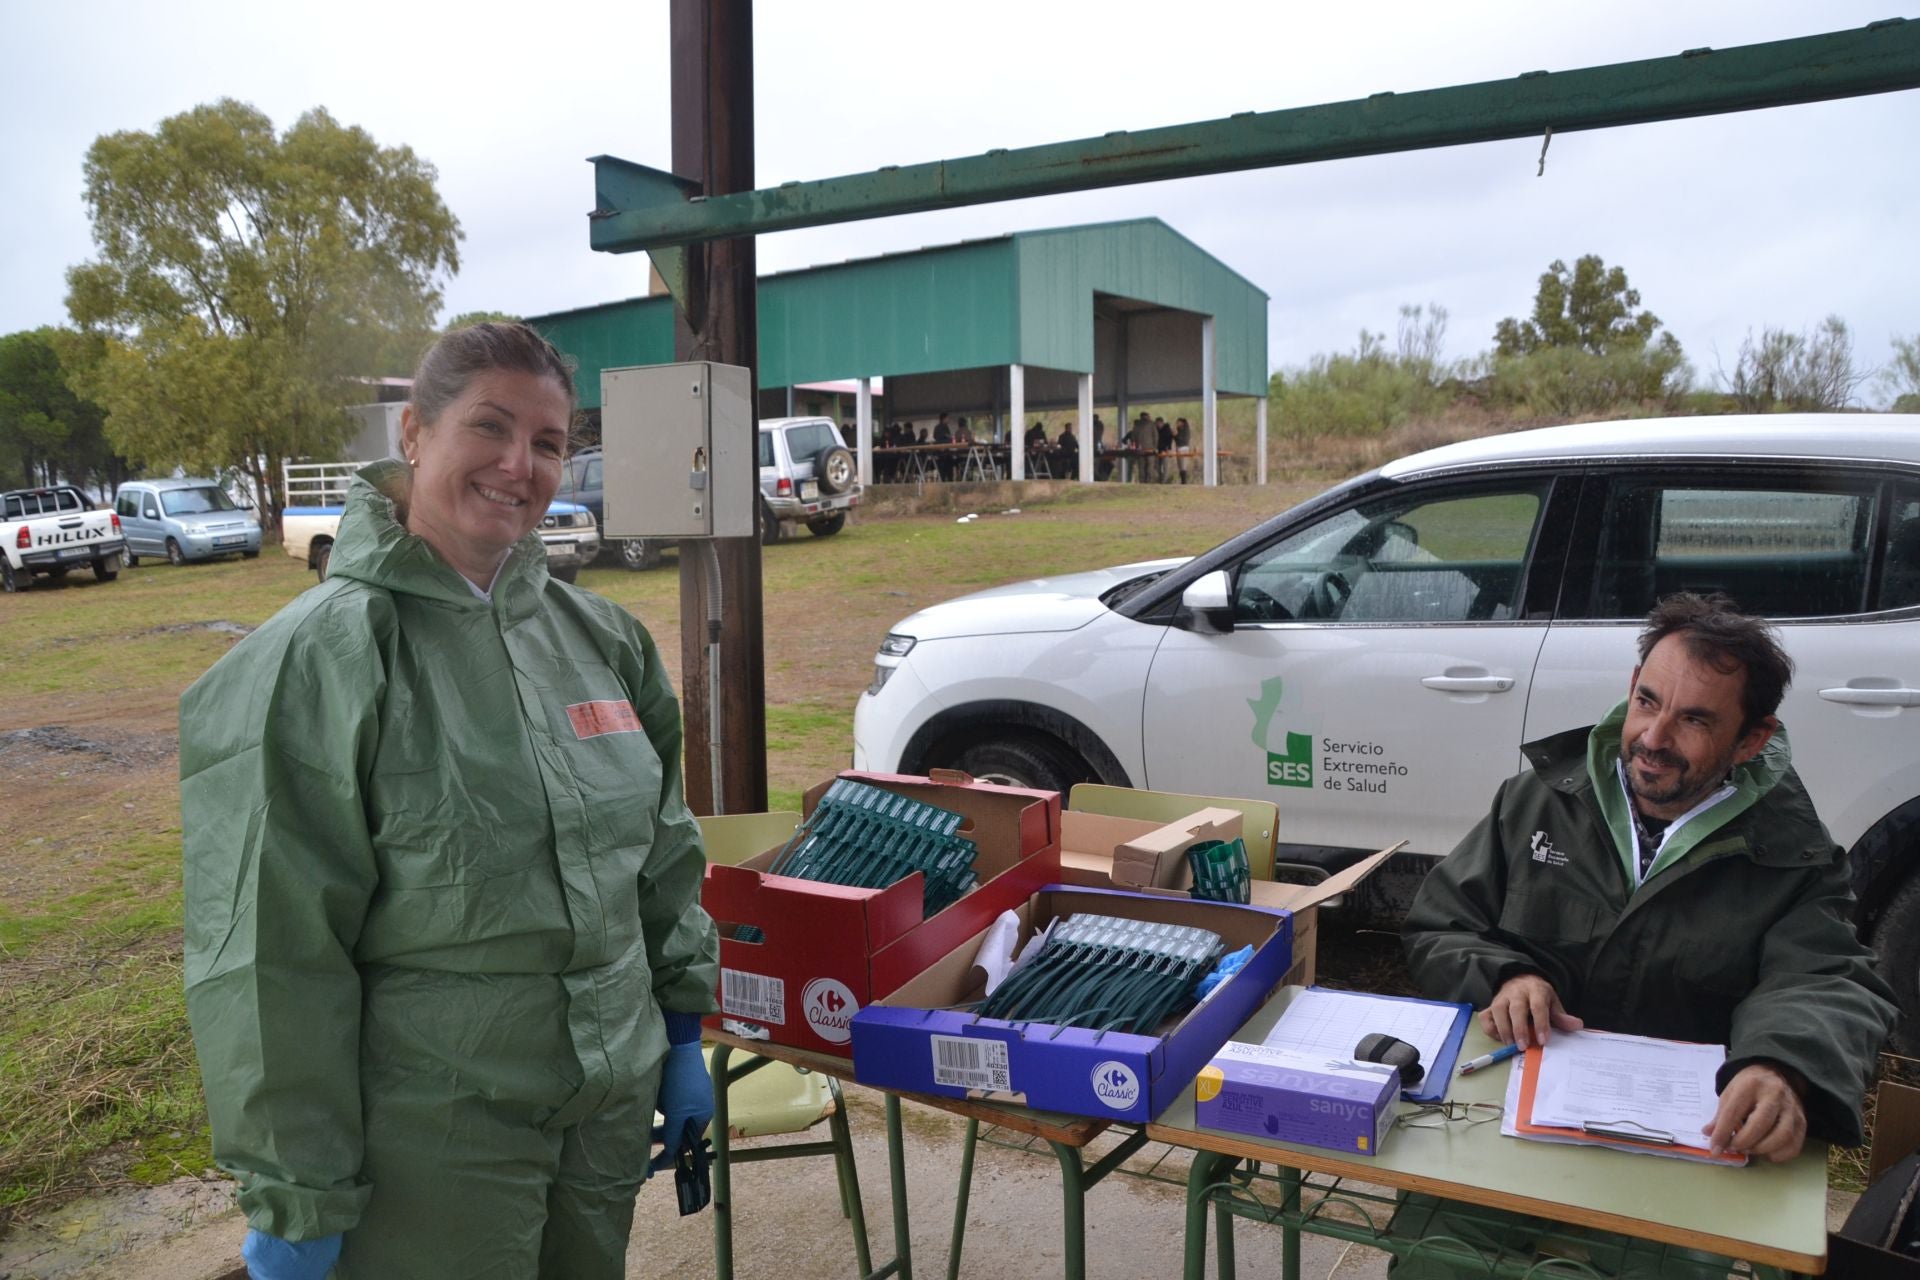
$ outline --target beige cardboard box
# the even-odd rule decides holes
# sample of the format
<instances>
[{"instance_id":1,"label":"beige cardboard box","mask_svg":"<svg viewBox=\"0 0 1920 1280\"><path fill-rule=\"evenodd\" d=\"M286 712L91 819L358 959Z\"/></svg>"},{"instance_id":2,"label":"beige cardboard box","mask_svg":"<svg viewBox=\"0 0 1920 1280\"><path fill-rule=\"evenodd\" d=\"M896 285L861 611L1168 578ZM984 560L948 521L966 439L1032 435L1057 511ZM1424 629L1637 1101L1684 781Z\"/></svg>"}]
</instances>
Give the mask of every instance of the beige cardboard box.
<instances>
[{"instance_id":1,"label":"beige cardboard box","mask_svg":"<svg viewBox=\"0 0 1920 1280\"><path fill-rule=\"evenodd\" d=\"M1241 835L1242 814L1232 809L1204 808L1167 824L1067 810L1061 814L1061 864L1063 881L1081 887L1123 889L1185 897L1192 878L1184 853L1193 845L1206 840L1229 840ZM1396 845L1368 857L1320 883L1310 885L1254 880L1251 889L1251 905L1286 909L1293 913L1293 965L1282 981L1286 985L1312 985L1316 976L1317 910L1320 904L1351 891L1401 846Z\"/></svg>"}]
</instances>

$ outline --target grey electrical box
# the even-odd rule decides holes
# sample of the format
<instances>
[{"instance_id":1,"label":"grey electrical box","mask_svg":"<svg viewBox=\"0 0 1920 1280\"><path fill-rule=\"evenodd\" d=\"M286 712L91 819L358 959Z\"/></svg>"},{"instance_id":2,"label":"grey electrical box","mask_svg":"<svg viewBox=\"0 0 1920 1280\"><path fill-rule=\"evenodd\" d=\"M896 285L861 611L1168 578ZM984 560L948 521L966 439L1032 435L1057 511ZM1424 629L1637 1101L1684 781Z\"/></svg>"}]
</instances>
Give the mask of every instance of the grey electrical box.
<instances>
[{"instance_id":1,"label":"grey electrical box","mask_svg":"<svg viewBox=\"0 0 1920 1280\"><path fill-rule=\"evenodd\" d=\"M604 506L603 538L695 538L752 536L756 531L757 423L752 407L750 370L710 361L607 369L601 373Z\"/></svg>"}]
</instances>

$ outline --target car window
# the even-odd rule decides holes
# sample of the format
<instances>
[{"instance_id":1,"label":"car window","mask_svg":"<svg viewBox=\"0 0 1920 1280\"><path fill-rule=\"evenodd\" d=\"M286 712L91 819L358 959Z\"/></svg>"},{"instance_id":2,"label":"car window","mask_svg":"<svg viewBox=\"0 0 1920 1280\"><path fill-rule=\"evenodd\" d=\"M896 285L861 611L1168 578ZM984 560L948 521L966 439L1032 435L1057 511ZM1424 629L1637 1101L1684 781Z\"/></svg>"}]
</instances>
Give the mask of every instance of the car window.
<instances>
[{"instance_id":1,"label":"car window","mask_svg":"<svg viewBox=\"0 0 1920 1280\"><path fill-rule=\"evenodd\" d=\"M1318 620L1375 623L1440 623L1507 620L1515 616L1527 558L1545 501L1549 481L1541 479L1510 488L1398 493L1338 512L1245 560L1235 580L1234 605L1236 621Z\"/></svg>"},{"instance_id":2,"label":"car window","mask_svg":"<svg viewBox=\"0 0 1920 1280\"><path fill-rule=\"evenodd\" d=\"M763 467L774 467L775 463L772 432L768 431L758 432L758 466Z\"/></svg>"},{"instance_id":3,"label":"car window","mask_svg":"<svg viewBox=\"0 0 1920 1280\"><path fill-rule=\"evenodd\" d=\"M23 518L25 512L23 499L19 496L10 495L5 499L4 510L5 517L10 520Z\"/></svg>"},{"instance_id":4,"label":"car window","mask_svg":"<svg viewBox=\"0 0 1920 1280\"><path fill-rule=\"evenodd\" d=\"M823 449L842 446L842 442L833 426L825 422L804 423L786 429L788 454L797 462L811 459ZM771 465L771 459L764 459L762 465Z\"/></svg>"},{"instance_id":5,"label":"car window","mask_svg":"<svg viewBox=\"0 0 1920 1280\"><path fill-rule=\"evenodd\" d=\"M1895 489L1888 527L1890 531L1878 603L1880 610L1920 606L1920 484L1905 483Z\"/></svg>"},{"instance_id":6,"label":"car window","mask_svg":"<svg viewBox=\"0 0 1920 1280\"><path fill-rule=\"evenodd\" d=\"M223 490L211 486L190 489L170 490L161 496L162 506L168 515L179 515L235 510L235 505Z\"/></svg>"},{"instance_id":7,"label":"car window","mask_svg":"<svg viewBox=\"0 0 1920 1280\"><path fill-rule=\"evenodd\" d=\"M116 507L117 513L124 517L136 517L138 509L136 495L124 491L117 496Z\"/></svg>"},{"instance_id":8,"label":"car window","mask_svg":"<svg viewBox=\"0 0 1920 1280\"><path fill-rule=\"evenodd\" d=\"M584 468L580 488L587 490L596 490L602 488L603 459L597 457L587 461Z\"/></svg>"},{"instance_id":9,"label":"car window","mask_svg":"<svg viewBox=\"0 0 1920 1280\"><path fill-rule=\"evenodd\" d=\"M58 492L57 499L57 506L59 511L76 511L85 509L79 496L75 491L63 489Z\"/></svg>"},{"instance_id":10,"label":"car window","mask_svg":"<svg viewBox=\"0 0 1920 1280\"><path fill-rule=\"evenodd\" d=\"M1855 488L1812 482L1802 487L1705 486L1694 480L1661 481L1622 479L1611 485L1603 508L1590 613L1595 618L1643 617L1659 599L1678 591L1727 593L1746 611L1770 617L1830 616L1860 612L1864 606L1874 485L1864 480Z\"/></svg>"},{"instance_id":11,"label":"car window","mask_svg":"<svg viewBox=\"0 0 1920 1280\"><path fill-rule=\"evenodd\" d=\"M151 494L145 494L142 499L142 517L148 519L159 519L159 514L157 503Z\"/></svg>"}]
</instances>

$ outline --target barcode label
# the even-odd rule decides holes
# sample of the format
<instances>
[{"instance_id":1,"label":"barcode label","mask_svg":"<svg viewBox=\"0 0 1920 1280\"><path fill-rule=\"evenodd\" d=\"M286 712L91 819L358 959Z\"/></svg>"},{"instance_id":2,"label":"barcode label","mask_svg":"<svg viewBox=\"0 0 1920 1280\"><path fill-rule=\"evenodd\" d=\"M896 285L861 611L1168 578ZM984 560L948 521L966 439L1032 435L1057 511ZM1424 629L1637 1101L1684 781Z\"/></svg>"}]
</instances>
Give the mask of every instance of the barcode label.
<instances>
[{"instance_id":1,"label":"barcode label","mask_svg":"<svg viewBox=\"0 0 1920 1280\"><path fill-rule=\"evenodd\" d=\"M721 968L721 1000L722 1012L777 1025L785 1025L784 1009L785 1005L784 981L778 978Z\"/></svg>"},{"instance_id":2,"label":"barcode label","mask_svg":"<svg viewBox=\"0 0 1920 1280\"><path fill-rule=\"evenodd\" d=\"M1012 1092L1007 1046L1003 1041L934 1035L930 1037L932 1048L934 1081L940 1085L1002 1092Z\"/></svg>"}]
</instances>

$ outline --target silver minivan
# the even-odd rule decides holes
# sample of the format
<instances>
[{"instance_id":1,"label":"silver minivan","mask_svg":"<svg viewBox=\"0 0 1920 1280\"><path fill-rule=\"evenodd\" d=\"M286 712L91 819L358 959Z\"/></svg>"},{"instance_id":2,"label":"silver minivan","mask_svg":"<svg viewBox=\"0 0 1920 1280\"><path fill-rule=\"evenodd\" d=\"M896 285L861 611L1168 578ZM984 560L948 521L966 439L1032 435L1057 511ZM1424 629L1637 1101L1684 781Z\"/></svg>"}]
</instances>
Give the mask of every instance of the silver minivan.
<instances>
[{"instance_id":1,"label":"silver minivan","mask_svg":"<svg viewBox=\"0 0 1920 1280\"><path fill-rule=\"evenodd\" d=\"M114 503L126 537L128 566L137 565L139 556L165 557L174 565L231 554L254 558L260 554L262 528L251 510L238 506L216 481L196 478L130 481L120 486Z\"/></svg>"}]
</instances>

